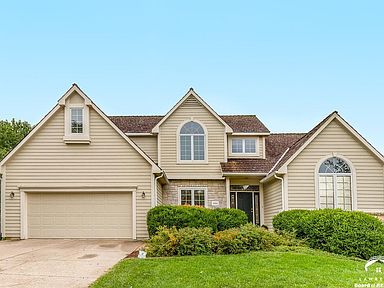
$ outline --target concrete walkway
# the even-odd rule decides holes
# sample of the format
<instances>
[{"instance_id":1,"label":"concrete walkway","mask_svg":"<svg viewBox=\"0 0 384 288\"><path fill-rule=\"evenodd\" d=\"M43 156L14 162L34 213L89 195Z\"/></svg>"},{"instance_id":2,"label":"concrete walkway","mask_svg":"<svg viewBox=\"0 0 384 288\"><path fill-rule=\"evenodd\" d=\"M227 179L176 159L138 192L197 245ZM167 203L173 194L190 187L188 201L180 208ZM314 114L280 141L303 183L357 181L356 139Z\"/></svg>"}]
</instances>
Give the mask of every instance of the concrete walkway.
<instances>
[{"instance_id":1,"label":"concrete walkway","mask_svg":"<svg viewBox=\"0 0 384 288\"><path fill-rule=\"evenodd\" d=\"M94 281L120 260L143 244L141 242L137 242L122 240L102 240L46 239L29 239L31 240L11 241L0 241L0 287L64 287L68 288L75 287L87 287Z\"/></svg>"}]
</instances>

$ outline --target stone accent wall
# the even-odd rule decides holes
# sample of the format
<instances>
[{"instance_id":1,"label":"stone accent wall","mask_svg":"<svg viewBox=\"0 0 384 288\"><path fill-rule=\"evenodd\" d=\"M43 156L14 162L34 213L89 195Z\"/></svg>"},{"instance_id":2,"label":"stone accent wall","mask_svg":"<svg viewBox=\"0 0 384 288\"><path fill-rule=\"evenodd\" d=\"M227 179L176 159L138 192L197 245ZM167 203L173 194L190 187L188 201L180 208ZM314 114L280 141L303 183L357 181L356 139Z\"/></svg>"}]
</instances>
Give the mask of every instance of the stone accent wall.
<instances>
[{"instance_id":1,"label":"stone accent wall","mask_svg":"<svg viewBox=\"0 0 384 288\"><path fill-rule=\"evenodd\" d=\"M170 180L170 184L163 186L163 204L179 205L178 201L179 197L178 192L180 187L202 187L207 188L207 193L208 197L207 206L209 208L227 208L225 180ZM212 206L212 201L219 201L219 206L215 207Z\"/></svg>"}]
</instances>

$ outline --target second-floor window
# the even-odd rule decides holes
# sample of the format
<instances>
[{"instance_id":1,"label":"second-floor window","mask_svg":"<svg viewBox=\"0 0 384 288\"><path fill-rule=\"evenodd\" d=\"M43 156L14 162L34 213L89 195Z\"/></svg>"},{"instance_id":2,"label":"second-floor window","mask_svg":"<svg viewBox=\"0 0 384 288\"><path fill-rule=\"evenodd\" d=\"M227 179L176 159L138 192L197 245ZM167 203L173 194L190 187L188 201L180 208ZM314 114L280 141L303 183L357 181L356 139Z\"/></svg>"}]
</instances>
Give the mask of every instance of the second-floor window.
<instances>
[{"instance_id":1,"label":"second-floor window","mask_svg":"<svg viewBox=\"0 0 384 288\"><path fill-rule=\"evenodd\" d=\"M203 128L198 122L190 121L183 125L180 131L180 160L185 161L205 161L205 133Z\"/></svg>"},{"instance_id":2,"label":"second-floor window","mask_svg":"<svg viewBox=\"0 0 384 288\"><path fill-rule=\"evenodd\" d=\"M255 154L256 152L256 139L254 138L248 138L250 139L244 138L235 138L237 139L232 139L232 154Z\"/></svg>"},{"instance_id":3,"label":"second-floor window","mask_svg":"<svg viewBox=\"0 0 384 288\"><path fill-rule=\"evenodd\" d=\"M84 132L83 126L84 124L84 117L83 108L79 108L75 107L77 108L70 108L71 126L71 133L74 134L80 134Z\"/></svg>"}]
</instances>

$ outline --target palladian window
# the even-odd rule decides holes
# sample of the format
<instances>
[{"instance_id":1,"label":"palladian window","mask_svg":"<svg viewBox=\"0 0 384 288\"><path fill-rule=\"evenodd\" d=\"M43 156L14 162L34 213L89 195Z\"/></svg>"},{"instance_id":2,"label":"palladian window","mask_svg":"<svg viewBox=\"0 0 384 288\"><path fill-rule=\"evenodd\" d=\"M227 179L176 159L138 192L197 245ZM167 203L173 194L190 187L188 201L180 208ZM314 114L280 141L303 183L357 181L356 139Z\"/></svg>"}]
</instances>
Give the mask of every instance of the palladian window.
<instances>
[{"instance_id":1,"label":"palladian window","mask_svg":"<svg viewBox=\"0 0 384 288\"><path fill-rule=\"evenodd\" d=\"M352 210L352 176L351 169L347 163L343 159L336 157L331 157L324 161L321 165L319 169L319 192L320 208L340 208L344 210Z\"/></svg>"},{"instance_id":2,"label":"palladian window","mask_svg":"<svg viewBox=\"0 0 384 288\"><path fill-rule=\"evenodd\" d=\"M205 160L205 133L203 128L198 122L190 121L182 126L180 133L180 160L185 161L201 161Z\"/></svg>"}]
</instances>

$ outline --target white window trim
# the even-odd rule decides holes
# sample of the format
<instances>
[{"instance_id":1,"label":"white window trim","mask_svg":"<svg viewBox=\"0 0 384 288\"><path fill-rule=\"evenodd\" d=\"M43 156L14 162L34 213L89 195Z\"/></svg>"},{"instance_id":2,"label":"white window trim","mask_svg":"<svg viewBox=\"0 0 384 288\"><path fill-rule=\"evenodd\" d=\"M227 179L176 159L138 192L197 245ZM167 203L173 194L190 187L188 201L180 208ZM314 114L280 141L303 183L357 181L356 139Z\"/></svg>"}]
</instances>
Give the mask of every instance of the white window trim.
<instances>
[{"instance_id":1,"label":"white window trim","mask_svg":"<svg viewBox=\"0 0 384 288\"><path fill-rule=\"evenodd\" d=\"M181 190L192 190L192 205L190 206L195 206L194 203L194 190L204 190L204 203L205 203L204 207L207 208L208 206L208 191L207 187L195 186L182 186L178 187L178 205L181 205ZM202 206L198 206L196 207L200 207Z\"/></svg>"},{"instance_id":2,"label":"white window trim","mask_svg":"<svg viewBox=\"0 0 384 288\"><path fill-rule=\"evenodd\" d=\"M87 105L83 104L67 104L65 107L64 119L65 123L65 133L63 139L65 143L90 143L89 128L89 108ZM82 108L83 110L83 133L72 133L71 124L71 109L74 108Z\"/></svg>"},{"instance_id":3,"label":"white window trim","mask_svg":"<svg viewBox=\"0 0 384 288\"><path fill-rule=\"evenodd\" d=\"M208 164L208 132L204 124L197 120L192 117L191 118L181 123L178 128L176 133L177 151L177 164ZM187 123L192 121L198 123L203 128L204 132L204 160L181 160L180 149L180 142L181 138L180 131L183 126ZM192 153L192 159L193 157L193 142L191 142L192 146L191 145ZM192 137L195 134L191 134Z\"/></svg>"},{"instance_id":4,"label":"white window trim","mask_svg":"<svg viewBox=\"0 0 384 288\"><path fill-rule=\"evenodd\" d=\"M333 209L337 209L338 208L342 209L343 208L339 207L338 198L337 191L338 193L337 184L337 178L340 177L350 177L350 181L351 187L352 185L352 174L350 173L319 173L319 180L320 182L320 177L332 177L333 189L333 198L334 200L333 205ZM320 199L321 197L319 192L319 206L321 206ZM352 195L352 186L351 188L351 198L353 197ZM322 208L320 209L324 209L326 208Z\"/></svg>"},{"instance_id":5,"label":"white window trim","mask_svg":"<svg viewBox=\"0 0 384 288\"><path fill-rule=\"evenodd\" d=\"M320 205L320 201L319 180L321 175L323 176L336 175L333 173L319 173L319 169L322 163L326 160L333 157L337 157L345 161L349 166L351 170L351 173L337 173L337 176L351 176L351 187L352 207L352 211L357 210L358 208L357 203L356 176L356 172L354 166L350 160L346 157L340 154L336 153L332 153L320 159L317 163L315 169L315 201L316 209L321 209ZM337 205L337 194L336 197L335 199L335 192L337 190L334 186L334 198Z\"/></svg>"},{"instance_id":6,"label":"white window trim","mask_svg":"<svg viewBox=\"0 0 384 288\"><path fill-rule=\"evenodd\" d=\"M229 150L229 155L233 157L238 157L238 156L242 157L259 156L258 145L259 145L258 141L259 141L258 137L231 137L229 143L230 141ZM251 139L255 140L255 153L246 153L245 150L245 140ZM232 149L232 144L233 140L242 140L242 151L244 152L233 152Z\"/></svg>"}]
</instances>

